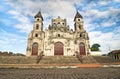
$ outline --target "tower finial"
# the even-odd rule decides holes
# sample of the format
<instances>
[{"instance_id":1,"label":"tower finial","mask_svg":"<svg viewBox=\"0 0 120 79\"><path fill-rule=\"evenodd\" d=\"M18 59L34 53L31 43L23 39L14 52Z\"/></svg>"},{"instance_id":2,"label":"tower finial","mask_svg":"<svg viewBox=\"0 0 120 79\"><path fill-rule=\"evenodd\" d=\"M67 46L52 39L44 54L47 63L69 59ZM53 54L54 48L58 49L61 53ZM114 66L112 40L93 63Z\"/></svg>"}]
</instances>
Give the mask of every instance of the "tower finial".
<instances>
[{"instance_id":1,"label":"tower finial","mask_svg":"<svg viewBox=\"0 0 120 79\"><path fill-rule=\"evenodd\" d=\"M74 22L76 18L83 18L77 10L74 20Z\"/></svg>"},{"instance_id":2,"label":"tower finial","mask_svg":"<svg viewBox=\"0 0 120 79\"><path fill-rule=\"evenodd\" d=\"M40 10L34 17L35 18L41 18L43 22L43 18Z\"/></svg>"},{"instance_id":3,"label":"tower finial","mask_svg":"<svg viewBox=\"0 0 120 79\"><path fill-rule=\"evenodd\" d=\"M41 8L40 7L39 12L41 12Z\"/></svg>"}]
</instances>

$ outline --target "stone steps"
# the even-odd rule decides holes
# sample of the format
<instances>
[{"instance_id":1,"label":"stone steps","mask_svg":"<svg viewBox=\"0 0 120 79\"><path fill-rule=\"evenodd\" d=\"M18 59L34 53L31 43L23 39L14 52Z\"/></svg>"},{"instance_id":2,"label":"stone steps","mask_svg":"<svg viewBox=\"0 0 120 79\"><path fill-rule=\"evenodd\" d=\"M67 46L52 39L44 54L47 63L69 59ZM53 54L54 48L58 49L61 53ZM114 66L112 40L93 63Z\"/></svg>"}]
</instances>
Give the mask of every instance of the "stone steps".
<instances>
[{"instance_id":1,"label":"stone steps","mask_svg":"<svg viewBox=\"0 0 120 79\"><path fill-rule=\"evenodd\" d=\"M68 64L81 63L77 58L76 56L43 56L42 60L40 60L39 64ZM22 56L0 56L0 64L36 64L37 60L37 57L35 56L30 57ZM96 61L94 60L92 56L84 56L83 59L83 63L96 63Z\"/></svg>"},{"instance_id":2,"label":"stone steps","mask_svg":"<svg viewBox=\"0 0 120 79\"><path fill-rule=\"evenodd\" d=\"M83 63L99 63L91 56L83 56Z\"/></svg>"},{"instance_id":3,"label":"stone steps","mask_svg":"<svg viewBox=\"0 0 120 79\"><path fill-rule=\"evenodd\" d=\"M77 58L76 56L43 56L42 60L38 63L41 64L79 64L77 63L81 64L81 63ZM37 60L37 57L35 56L30 57L22 56L0 56L0 64L36 64ZM109 63L120 62L120 60L115 60L114 58L107 56L83 56L83 63Z\"/></svg>"},{"instance_id":4,"label":"stone steps","mask_svg":"<svg viewBox=\"0 0 120 79\"><path fill-rule=\"evenodd\" d=\"M120 60L117 60L112 57L108 56L93 56L94 59L99 63L109 63L120 62Z\"/></svg>"},{"instance_id":5,"label":"stone steps","mask_svg":"<svg viewBox=\"0 0 120 79\"><path fill-rule=\"evenodd\" d=\"M35 64L36 62L36 57L32 57L20 56L0 56L0 64Z\"/></svg>"},{"instance_id":6,"label":"stone steps","mask_svg":"<svg viewBox=\"0 0 120 79\"><path fill-rule=\"evenodd\" d=\"M40 62L39 64L70 64L77 63L81 63L77 58L76 56L44 56ZM92 56L83 56L83 63L97 63Z\"/></svg>"},{"instance_id":7,"label":"stone steps","mask_svg":"<svg viewBox=\"0 0 120 79\"><path fill-rule=\"evenodd\" d=\"M76 63L80 63L80 61L78 61L78 59L74 56L44 56L42 60L41 59L40 64L67 64Z\"/></svg>"}]
</instances>

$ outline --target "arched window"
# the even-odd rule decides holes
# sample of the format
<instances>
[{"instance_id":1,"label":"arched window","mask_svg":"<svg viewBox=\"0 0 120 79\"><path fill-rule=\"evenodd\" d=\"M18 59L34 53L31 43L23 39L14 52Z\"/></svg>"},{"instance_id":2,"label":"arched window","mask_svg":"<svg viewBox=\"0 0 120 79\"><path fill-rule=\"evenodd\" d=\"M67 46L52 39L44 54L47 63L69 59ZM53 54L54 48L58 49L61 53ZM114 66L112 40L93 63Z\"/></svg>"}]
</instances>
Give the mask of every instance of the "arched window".
<instances>
[{"instance_id":1,"label":"arched window","mask_svg":"<svg viewBox=\"0 0 120 79\"><path fill-rule=\"evenodd\" d=\"M60 37L60 34L58 34L58 37Z\"/></svg>"},{"instance_id":2,"label":"arched window","mask_svg":"<svg viewBox=\"0 0 120 79\"><path fill-rule=\"evenodd\" d=\"M35 34L35 37L38 37L38 34Z\"/></svg>"},{"instance_id":3,"label":"arched window","mask_svg":"<svg viewBox=\"0 0 120 79\"><path fill-rule=\"evenodd\" d=\"M53 26L56 26L56 23L53 23Z\"/></svg>"},{"instance_id":4,"label":"arched window","mask_svg":"<svg viewBox=\"0 0 120 79\"><path fill-rule=\"evenodd\" d=\"M39 19L36 20L39 21Z\"/></svg>"},{"instance_id":5,"label":"arched window","mask_svg":"<svg viewBox=\"0 0 120 79\"><path fill-rule=\"evenodd\" d=\"M60 24L60 22L57 23Z\"/></svg>"},{"instance_id":6,"label":"arched window","mask_svg":"<svg viewBox=\"0 0 120 79\"><path fill-rule=\"evenodd\" d=\"M81 41L80 46L84 46L86 45L82 42Z\"/></svg>"},{"instance_id":7,"label":"arched window","mask_svg":"<svg viewBox=\"0 0 120 79\"><path fill-rule=\"evenodd\" d=\"M39 24L36 24L36 30L39 29Z\"/></svg>"},{"instance_id":8,"label":"arched window","mask_svg":"<svg viewBox=\"0 0 120 79\"><path fill-rule=\"evenodd\" d=\"M82 34L80 34L80 37L82 37Z\"/></svg>"},{"instance_id":9,"label":"arched window","mask_svg":"<svg viewBox=\"0 0 120 79\"><path fill-rule=\"evenodd\" d=\"M36 30L39 29L39 26L36 26Z\"/></svg>"}]
</instances>

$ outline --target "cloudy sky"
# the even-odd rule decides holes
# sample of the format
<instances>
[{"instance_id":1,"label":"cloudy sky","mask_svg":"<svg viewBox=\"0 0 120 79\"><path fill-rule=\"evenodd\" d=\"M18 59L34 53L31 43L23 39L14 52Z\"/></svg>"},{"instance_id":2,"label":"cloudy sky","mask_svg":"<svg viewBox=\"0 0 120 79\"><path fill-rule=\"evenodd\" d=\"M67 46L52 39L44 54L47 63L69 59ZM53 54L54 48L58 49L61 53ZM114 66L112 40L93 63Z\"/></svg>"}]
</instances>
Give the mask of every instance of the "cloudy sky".
<instances>
[{"instance_id":1,"label":"cloudy sky","mask_svg":"<svg viewBox=\"0 0 120 79\"><path fill-rule=\"evenodd\" d=\"M76 13L76 11L80 12L80 13L83 17L84 23L84 27L89 34L90 40L90 45L97 43L101 45L100 50L101 48L102 53L108 53L109 49L110 50L120 49L120 0L0 0L0 51L10 51L16 53L21 53L25 54L27 43L28 33L32 30L34 21L34 15L40 10L41 10L44 20L44 29L46 29L50 23L51 22L51 18L56 18L59 16L62 18L66 18L67 20L68 25L70 25L70 27L74 29L73 27L74 23L74 17Z\"/></svg>"}]
</instances>

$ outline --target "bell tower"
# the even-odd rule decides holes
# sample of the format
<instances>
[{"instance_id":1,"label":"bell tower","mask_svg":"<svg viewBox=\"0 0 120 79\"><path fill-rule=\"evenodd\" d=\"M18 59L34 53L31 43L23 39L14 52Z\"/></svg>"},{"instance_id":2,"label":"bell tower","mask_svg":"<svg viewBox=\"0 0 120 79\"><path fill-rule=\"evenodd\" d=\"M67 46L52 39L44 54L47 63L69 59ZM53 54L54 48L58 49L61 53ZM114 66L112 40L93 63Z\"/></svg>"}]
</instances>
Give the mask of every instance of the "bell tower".
<instances>
[{"instance_id":1,"label":"bell tower","mask_svg":"<svg viewBox=\"0 0 120 79\"><path fill-rule=\"evenodd\" d=\"M88 33L85 31L83 23L83 18L78 11L77 12L74 19L75 25L74 23L75 32L75 36L74 34L75 38L75 42L77 42L76 46L77 44L76 49L80 49L76 51L78 51L80 55L86 55L90 52L89 41Z\"/></svg>"},{"instance_id":2,"label":"bell tower","mask_svg":"<svg viewBox=\"0 0 120 79\"><path fill-rule=\"evenodd\" d=\"M80 32L84 31L83 24L83 18L78 11L77 12L74 19L75 25L74 23L75 30L76 32Z\"/></svg>"},{"instance_id":3,"label":"bell tower","mask_svg":"<svg viewBox=\"0 0 120 79\"><path fill-rule=\"evenodd\" d=\"M33 17L35 18L34 21L33 30L29 33L28 40L27 51L26 55L29 56L34 56L32 55L36 56L40 55L43 50L43 44L44 38L43 25L43 18L41 12L40 11Z\"/></svg>"},{"instance_id":4,"label":"bell tower","mask_svg":"<svg viewBox=\"0 0 120 79\"><path fill-rule=\"evenodd\" d=\"M36 30L43 31L43 18L41 12L40 11L33 17L35 18L33 30Z\"/></svg>"}]
</instances>

